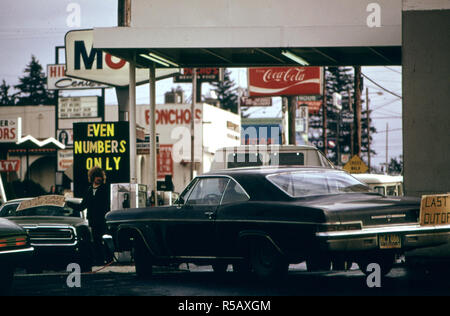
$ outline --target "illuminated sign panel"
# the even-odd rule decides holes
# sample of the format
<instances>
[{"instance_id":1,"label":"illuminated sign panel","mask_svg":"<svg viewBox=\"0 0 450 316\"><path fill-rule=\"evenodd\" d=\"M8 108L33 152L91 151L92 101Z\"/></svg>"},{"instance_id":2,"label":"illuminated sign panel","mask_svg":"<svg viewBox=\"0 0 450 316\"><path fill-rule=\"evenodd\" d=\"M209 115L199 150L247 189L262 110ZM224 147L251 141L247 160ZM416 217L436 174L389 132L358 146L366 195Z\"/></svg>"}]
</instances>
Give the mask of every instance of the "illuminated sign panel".
<instances>
[{"instance_id":1,"label":"illuminated sign panel","mask_svg":"<svg viewBox=\"0 0 450 316\"><path fill-rule=\"evenodd\" d=\"M87 176L88 170L95 166L99 166L105 171L108 183L122 183L130 181L130 162L129 139L129 126L128 122L110 122L92 123L73 123L74 146L73 150L74 156L74 192L77 197L82 196L89 186Z\"/></svg>"}]
</instances>

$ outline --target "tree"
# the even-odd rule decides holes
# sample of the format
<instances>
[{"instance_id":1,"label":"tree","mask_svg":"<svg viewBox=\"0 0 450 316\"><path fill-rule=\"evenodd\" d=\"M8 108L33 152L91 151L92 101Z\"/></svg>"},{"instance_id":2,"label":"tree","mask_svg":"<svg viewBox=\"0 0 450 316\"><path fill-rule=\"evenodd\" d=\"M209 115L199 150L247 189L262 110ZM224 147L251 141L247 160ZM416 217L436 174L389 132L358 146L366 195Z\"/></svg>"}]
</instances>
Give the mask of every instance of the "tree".
<instances>
[{"instance_id":1,"label":"tree","mask_svg":"<svg viewBox=\"0 0 450 316\"><path fill-rule=\"evenodd\" d=\"M231 71L225 68L224 76L224 80L222 81L211 83L214 88L212 90L217 93L218 99L220 103L220 108L231 111L238 114L238 95L236 85L234 81L230 77Z\"/></svg>"},{"instance_id":2,"label":"tree","mask_svg":"<svg viewBox=\"0 0 450 316\"><path fill-rule=\"evenodd\" d=\"M402 173L403 169L403 157L401 154L398 159L396 158L391 158L391 159L388 166L388 174L394 175L398 175Z\"/></svg>"},{"instance_id":3,"label":"tree","mask_svg":"<svg viewBox=\"0 0 450 316\"><path fill-rule=\"evenodd\" d=\"M327 67L325 70L327 102L327 137L328 141L327 156L334 164L338 164L338 154L351 154L352 144L352 126L353 110L349 98L349 91L353 99L354 96L354 74L352 68L346 67ZM322 139L321 132L323 124L323 108L319 113L310 117L310 134L315 134L317 144L322 144ZM367 120L364 110L362 113L362 153L367 153L368 142L367 133ZM332 101L334 92L341 94L342 98L342 110L340 111L334 107ZM376 129L372 126L370 121L370 127L371 133L375 133ZM310 135L311 140L314 140L314 136ZM323 151L323 146L317 146ZM376 153L371 149L372 155ZM338 140L338 129L339 131L339 143ZM335 144L330 147L330 143Z\"/></svg>"},{"instance_id":4,"label":"tree","mask_svg":"<svg viewBox=\"0 0 450 316\"><path fill-rule=\"evenodd\" d=\"M16 100L16 96L14 95L10 95L9 92L10 86L6 84L5 80L2 80L2 84L0 86L0 105L14 105Z\"/></svg>"},{"instance_id":5,"label":"tree","mask_svg":"<svg viewBox=\"0 0 450 316\"><path fill-rule=\"evenodd\" d=\"M46 78L42 67L36 57L32 55L32 60L26 67L24 71L25 75L19 79L19 84L14 87L20 91L17 94L17 105L49 105L56 104L56 94L47 90L46 87Z\"/></svg>"}]
</instances>

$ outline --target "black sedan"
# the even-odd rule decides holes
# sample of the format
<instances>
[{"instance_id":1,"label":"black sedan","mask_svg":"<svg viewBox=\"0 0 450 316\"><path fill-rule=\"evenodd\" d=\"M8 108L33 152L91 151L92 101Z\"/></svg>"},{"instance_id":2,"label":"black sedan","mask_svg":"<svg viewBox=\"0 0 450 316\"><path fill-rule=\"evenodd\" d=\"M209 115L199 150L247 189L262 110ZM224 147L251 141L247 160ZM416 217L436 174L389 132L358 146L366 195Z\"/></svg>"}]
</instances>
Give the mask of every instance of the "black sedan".
<instances>
[{"instance_id":1,"label":"black sedan","mask_svg":"<svg viewBox=\"0 0 450 316\"><path fill-rule=\"evenodd\" d=\"M21 227L8 220L0 218L0 294L6 292L11 285L15 268L30 257L34 249L30 246L27 234Z\"/></svg>"},{"instance_id":2,"label":"black sedan","mask_svg":"<svg viewBox=\"0 0 450 316\"><path fill-rule=\"evenodd\" d=\"M280 276L287 271L289 263L299 263L306 260L309 270L329 269L332 262L335 269L342 268L344 262L357 262L364 271L369 263L378 263L385 274L389 271L396 255L401 254L406 250L446 243L450 227L419 227L420 200L415 198L400 198L386 197L370 191L368 187L345 172L331 169L306 168L253 168L231 169L209 173L195 178L182 193L174 206L134 209L110 212L105 216L118 251L133 249L137 275L144 278L152 274L152 265L162 265L175 262L192 262L198 264L212 264L215 271L224 273L228 264L233 264L233 270L244 272L252 271L260 278Z\"/></svg>"},{"instance_id":3,"label":"black sedan","mask_svg":"<svg viewBox=\"0 0 450 316\"><path fill-rule=\"evenodd\" d=\"M81 202L80 199L67 199L63 196L59 195L47 195L33 198L27 198L8 201L0 209L0 217L6 218L20 226L29 234L30 242L35 249L33 256L24 267L28 272L35 273L41 272L45 268L58 270L66 268L68 263L78 263L84 273L92 270L93 261L92 236L87 220L83 218L76 206Z\"/></svg>"}]
</instances>

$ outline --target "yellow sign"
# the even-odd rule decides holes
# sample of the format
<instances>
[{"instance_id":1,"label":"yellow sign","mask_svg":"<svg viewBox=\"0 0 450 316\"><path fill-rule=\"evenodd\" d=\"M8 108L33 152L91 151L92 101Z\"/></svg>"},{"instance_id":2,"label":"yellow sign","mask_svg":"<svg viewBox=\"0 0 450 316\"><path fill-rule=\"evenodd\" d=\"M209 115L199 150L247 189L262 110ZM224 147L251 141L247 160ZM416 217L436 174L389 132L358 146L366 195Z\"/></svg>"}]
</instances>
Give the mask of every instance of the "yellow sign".
<instances>
[{"instance_id":1,"label":"yellow sign","mask_svg":"<svg viewBox=\"0 0 450 316\"><path fill-rule=\"evenodd\" d=\"M50 205L63 207L65 203L65 199L64 196L60 195L46 195L44 196L40 196L33 199L29 200L22 201L17 209L17 211L23 210L26 209L33 207L46 205Z\"/></svg>"},{"instance_id":2,"label":"yellow sign","mask_svg":"<svg viewBox=\"0 0 450 316\"><path fill-rule=\"evenodd\" d=\"M447 194L435 195L426 195L422 196L421 202L420 217L420 226L429 226L450 225L450 193Z\"/></svg>"},{"instance_id":3,"label":"yellow sign","mask_svg":"<svg viewBox=\"0 0 450 316\"><path fill-rule=\"evenodd\" d=\"M367 172L369 168L368 167L362 160L359 156L355 155L344 165L343 169L348 172L351 173L365 173Z\"/></svg>"}]
</instances>

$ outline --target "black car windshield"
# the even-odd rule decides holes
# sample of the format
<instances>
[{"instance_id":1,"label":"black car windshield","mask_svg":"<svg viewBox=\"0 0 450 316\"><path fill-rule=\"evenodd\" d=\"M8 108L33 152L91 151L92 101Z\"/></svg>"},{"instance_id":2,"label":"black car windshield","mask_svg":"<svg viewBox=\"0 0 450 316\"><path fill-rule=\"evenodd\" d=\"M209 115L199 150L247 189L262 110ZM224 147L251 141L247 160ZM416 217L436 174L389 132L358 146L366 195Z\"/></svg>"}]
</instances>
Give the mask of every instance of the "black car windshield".
<instances>
[{"instance_id":1,"label":"black car windshield","mask_svg":"<svg viewBox=\"0 0 450 316\"><path fill-rule=\"evenodd\" d=\"M290 172L270 175L266 178L290 196L295 197L302 197L316 195L324 195L342 193L371 192L370 188L353 177L343 172L317 171L296 171Z\"/></svg>"},{"instance_id":2,"label":"black car windshield","mask_svg":"<svg viewBox=\"0 0 450 316\"><path fill-rule=\"evenodd\" d=\"M79 213L70 207L68 206L62 207L58 206L54 206L48 205L50 206L42 205L44 206L39 206L18 210L13 211L5 216L56 216L75 217L79 217Z\"/></svg>"}]
</instances>

